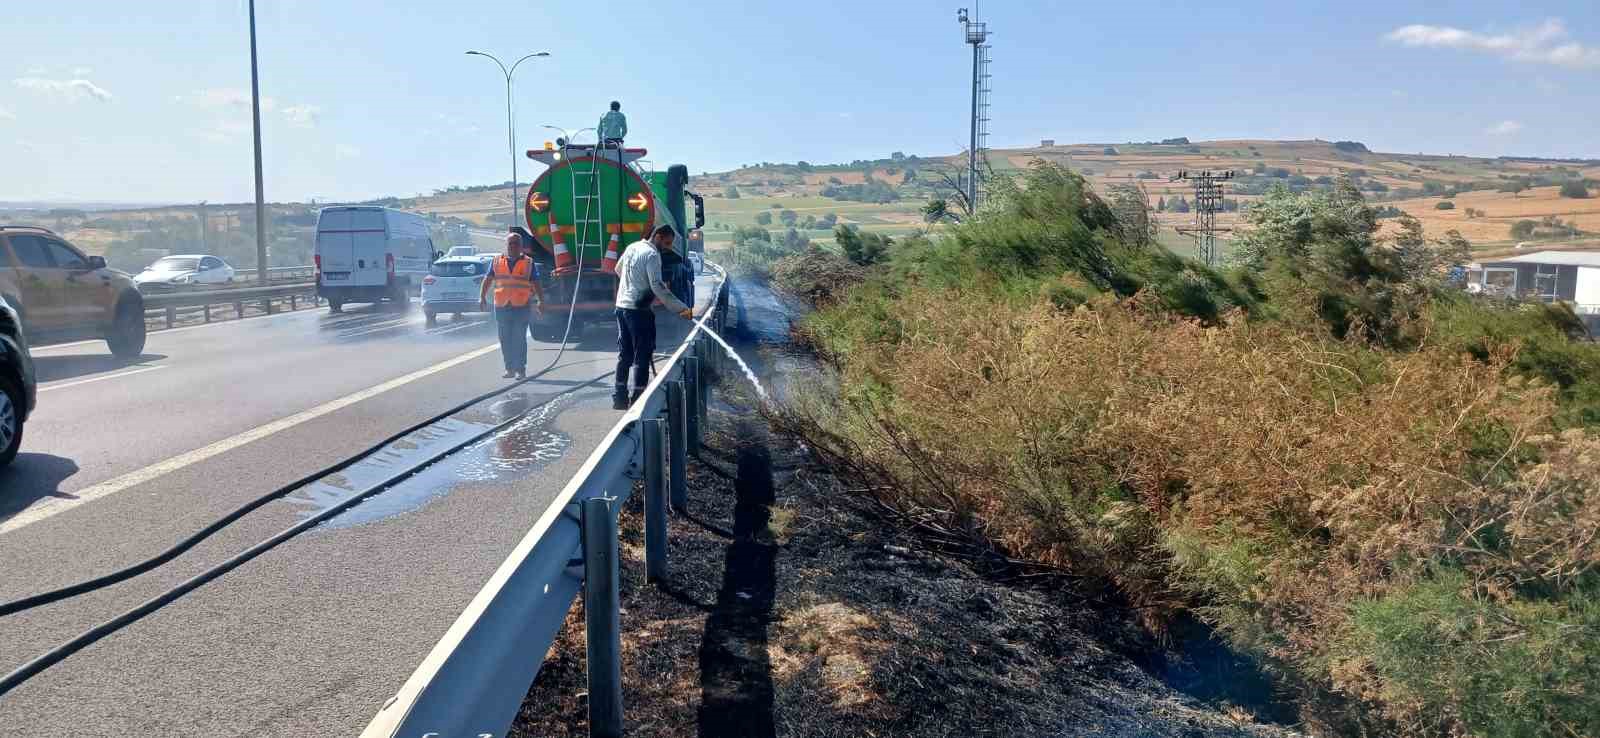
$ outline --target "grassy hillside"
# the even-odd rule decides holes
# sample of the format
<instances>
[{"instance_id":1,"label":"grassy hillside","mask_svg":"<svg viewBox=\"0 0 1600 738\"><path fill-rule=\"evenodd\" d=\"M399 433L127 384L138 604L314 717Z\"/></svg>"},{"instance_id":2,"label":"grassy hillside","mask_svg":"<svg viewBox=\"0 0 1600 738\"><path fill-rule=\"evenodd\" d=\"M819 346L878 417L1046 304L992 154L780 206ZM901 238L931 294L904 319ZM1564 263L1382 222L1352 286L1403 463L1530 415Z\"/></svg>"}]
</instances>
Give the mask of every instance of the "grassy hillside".
<instances>
[{"instance_id":1,"label":"grassy hillside","mask_svg":"<svg viewBox=\"0 0 1600 738\"><path fill-rule=\"evenodd\" d=\"M1521 241L1538 240L1565 247L1600 247L1600 238L1584 238L1584 232L1600 233L1600 198L1560 198L1557 184L1572 179L1600 179L1600 162L1505 159L1371 152L1362 147L1323 141L1223 140L1173 144L1096 143L992 150L988 163L996 173L1014 173L1037 159L1063 165L1084 176L1091 187L1103 195L1116 185L1138 184L1147 191L1151 204L1193 197L1187 184L1169 179L1182 170L1233 170L1239 176L1228 185L1229 197L1246 209L1275 183L1298 189L1327 188L1338 178L1354 177L1373 204L1392 207L1418 218L1430 235L1456 228L1482 250L1501 253ZM803 227L806 216L854 225L865 231L898 237L926 228L919 208L931 197L949 192L944 175L960 171L966 160L958 155L926 158L906 156L831 165L764 163L724 172L703 172L693 178L690 186L707 197L707 241L713 245L730 242L734 229L759 225L760 214L769 213L774 236L786 229L779 215L792 210ZM0 221L37 223L57 229L91 252L102 253L114 243L136 238L159 241L164 230L185 230L180 221L195 224L195 207L177 206L96 212L69 210L0 212ZM502 227L510 205L506 188L444 189L429 197L385 199L381 202L446 220L457 219L484 227ZM1162 228L1157 240L1180 253L1190 252L1190 240L1172 229L1193 222L1193 214L1169 210L1155 214ZM213 229L228 233L253 217L247 204L212 205ZM1513 238L1510 227L1524 218L1542 222L1548 217L1560 218L1562 227L1540 229L1539 239ZM839 191L867 185L869 175L893 201L875 202L841 199ZM270 205L275 223L284 218L300 221L311 208L297 204ZM831 227L818 226L803 233L813 241L831 242ZM1236 228L1242 223L1238 211L1219 215L1219 225ZM1454 195L1455 210L1437 210L1445 195L1459 189L1472 190ZM296 244L304 244L303 224L291 226ZM1521 192L1499 192L1518 181L1529 187Z\"/></svg>"}]
</instances>

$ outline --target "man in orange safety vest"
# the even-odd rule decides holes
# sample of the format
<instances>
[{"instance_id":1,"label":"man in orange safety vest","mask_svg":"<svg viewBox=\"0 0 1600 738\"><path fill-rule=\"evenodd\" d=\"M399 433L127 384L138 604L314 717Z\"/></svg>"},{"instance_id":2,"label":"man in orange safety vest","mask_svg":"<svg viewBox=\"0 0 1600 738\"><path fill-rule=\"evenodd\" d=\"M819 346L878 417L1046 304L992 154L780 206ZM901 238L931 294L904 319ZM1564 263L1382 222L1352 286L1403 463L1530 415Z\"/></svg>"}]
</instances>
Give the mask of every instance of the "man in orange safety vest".
<instances>
[{"instance_id":1,"label":"man in orange safety vest","mask_svg":"<svg viewBox=\"0 0 1600 738\"><path fill-rule=\"evenodd\" d=\"M504 378L521 380L526 377L527 341L531 310L538 310L542 316L544 297L542 289L534 277L534 266L531 258L523 252L522 236L514 232L507 234L505 254L496 257L480 288L479 310L487 310L489 294L492 286L494 310L505 369Z\"/></svg>"}]
</instances>

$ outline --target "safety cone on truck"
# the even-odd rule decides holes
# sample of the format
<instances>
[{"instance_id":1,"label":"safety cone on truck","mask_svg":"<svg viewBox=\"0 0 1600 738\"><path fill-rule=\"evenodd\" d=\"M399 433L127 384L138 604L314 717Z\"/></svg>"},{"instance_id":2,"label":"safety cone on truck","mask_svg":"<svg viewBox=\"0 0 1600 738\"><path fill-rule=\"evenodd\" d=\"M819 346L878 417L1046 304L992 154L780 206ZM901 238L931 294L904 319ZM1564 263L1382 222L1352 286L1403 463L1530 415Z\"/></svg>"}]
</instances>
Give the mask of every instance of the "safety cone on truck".
<instances>
[{"instance_id":1,"label":"safety cone on truck","mask_svg":"<svg viewBox=\"0 0 1600 738\"><path fill-rule=\"evenodd\" d=\"M602 272L608 274L614 274L617 263L619 259L619 240L618 233L613 231L610 236L606 252L602 261Z\"/></svg>"},{"instance_id":2,"label":"safety cone on truck","mask_svg":"<svg viewBox=\"0 0 1600 738\"><path fill-rule=\"evenodd\" d=\"M555 260L555 266L558 270L572 267L574 263L573 258L562 238L560 228L556 222L553 212L549 218L549 228L552 240Z\"/></svg>"}]
</instances>

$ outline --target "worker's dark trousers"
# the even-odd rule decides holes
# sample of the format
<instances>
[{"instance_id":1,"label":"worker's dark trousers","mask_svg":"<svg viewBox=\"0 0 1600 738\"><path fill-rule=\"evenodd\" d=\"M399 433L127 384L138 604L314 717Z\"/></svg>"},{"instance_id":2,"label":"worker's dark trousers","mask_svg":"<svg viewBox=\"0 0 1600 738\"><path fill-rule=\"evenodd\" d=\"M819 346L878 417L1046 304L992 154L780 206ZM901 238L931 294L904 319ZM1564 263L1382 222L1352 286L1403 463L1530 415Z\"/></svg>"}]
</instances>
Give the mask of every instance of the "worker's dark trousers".
<instances>
[{"instance_id":1,"label":"worker's dark trousers","mask_svg":"<svg viewBox=\"0 0 1600 738\"><path fill-rule=\"evenodd\" d=\"M631 366L633 374L633 385L636 390L645 388L650 380L650 368L655 348L656 336L655 314L649 309L627 309L619 308L615 310L619 333L618 337L619 353L615 382L620 394L627 386Z\"/></svg>"},{"instance_id":2,"label":"worker's dark trousers","mask_svg":"<svg viewBox=\"0 0 1600 738\"><path fill-rule=\"evenodd\" d=\"M516 306L506 307L496 306L495 311L499 342L506 372L525 372L527 356L527 340L529 324L529 311L527 306Z\"/></svg>"}]
</instances>

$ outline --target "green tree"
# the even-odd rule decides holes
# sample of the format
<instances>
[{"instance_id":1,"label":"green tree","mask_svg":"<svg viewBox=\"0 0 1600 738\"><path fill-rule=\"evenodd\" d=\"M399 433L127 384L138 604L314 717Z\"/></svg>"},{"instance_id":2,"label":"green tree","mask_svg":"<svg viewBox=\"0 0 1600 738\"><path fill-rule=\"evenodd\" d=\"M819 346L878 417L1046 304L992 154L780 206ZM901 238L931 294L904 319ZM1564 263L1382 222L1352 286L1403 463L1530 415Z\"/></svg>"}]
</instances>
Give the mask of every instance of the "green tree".
<instances>
[{"instance_id":1,"label":"green tree","mask_svg":"<svg viewBox=\"0 0 1600 738\"><path fill-rule=\"evenodd\" d=\"M773 217L770 211L760 211L755 216L755 221L758 225L765 226L771 225L773 221Z\"/></svg>"},{"instance_id":2,"label":"green tree","mask_svg":"<svg viewBox=\"0 0 1600 738\"><path fill-rule=\"evenodd\" d=\"M1443 200L1435 205L1436 210L1452 210L1456 208L1456 204L1450 200Z\"/></svg>"},{"instance_id":3,"label":"green tree","mask_svg":"<svg viewBox=\"0 0 1600 738\"><path fill-rule=\"evenodd\" d=\"M1564 198L1585 199L1590 197L1586 184L1581 180L1569 180L1561 185L1560 192L1560 196Z\"/></svg>"},{"instance_id":4,"label":"green tree","mask_svg":"<svg viewBox=\"0 0 1600 738\"><path fill-rule=\"evenodd\" d=\"M1533 234L1538 225L1534 220L1528 219L1522 219L1513 224L1510 228L1510 234L1513 239L1524 240L1530 238Z\"/></svg>"},{"instance_id":5,"label":"green tree","mask_svg":"<svg viewBox=\"0 0 1600 738\"><path fill-rule=\"evenodd\" d=\"M870 232L863 233L850 225L838 225L834 231L835 239L848 259L857 264L865 266L875 264L886 260L893 242L891 238Z\"/></svg>"},{"instance_id":6,"label":"green tree","mask_svg":"<svg viewBox=\"0 0 1600 738\"><path fill-rule=\"evenodd\" d=\"M960 222L960 216L950 208L948 201L944 198L937 197L931 199L921 207L921 213L925 222L930 223L936 223L945 221Z\"/></svg>"},{"instance_id":7,"label":"green tree","mask_svg":"<svg viewBox=\"0 0 1600 738\"><path fill-rule=\"evenodd\" d=\"M783 222L787 226L793 228L798 218L798 214L794 211L789 209L783 209L778 216L779 220Z\"/></svg>"}]
</instances>

